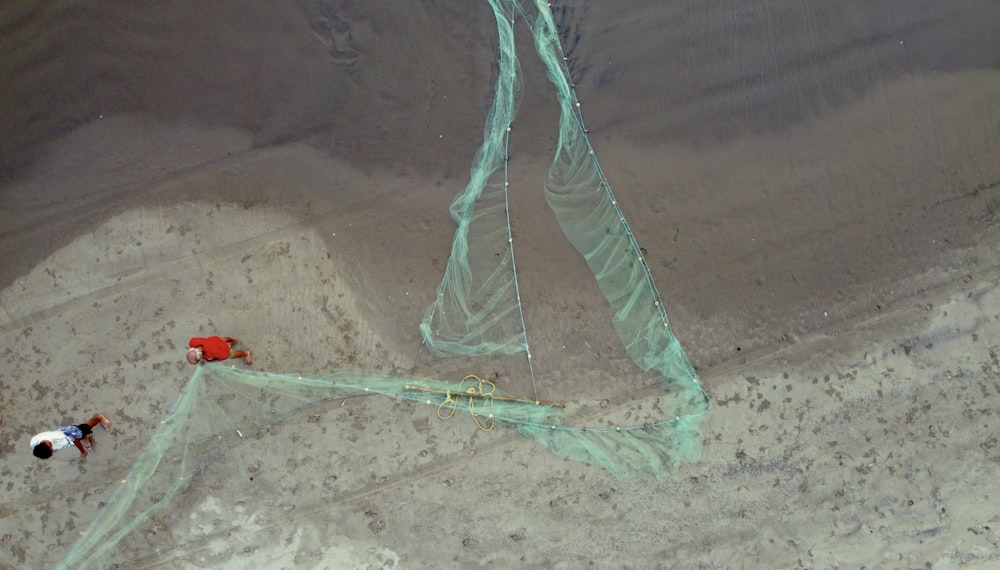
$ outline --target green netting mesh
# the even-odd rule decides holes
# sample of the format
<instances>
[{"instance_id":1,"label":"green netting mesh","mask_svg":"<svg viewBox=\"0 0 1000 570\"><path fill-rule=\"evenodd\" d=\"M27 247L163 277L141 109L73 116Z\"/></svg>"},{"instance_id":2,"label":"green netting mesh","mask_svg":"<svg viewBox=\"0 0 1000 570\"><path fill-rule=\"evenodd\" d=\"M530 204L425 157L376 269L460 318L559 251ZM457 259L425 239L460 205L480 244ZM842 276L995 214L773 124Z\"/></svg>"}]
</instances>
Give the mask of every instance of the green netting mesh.
<instances>
[{"instance_id":1,"label":"green netting mesh","mask_svg":"<svg viewBox=\"0 0 1000 570\"><path fill-rule=\"evenodd\" d=\"M665 382L698 392L702 406L707 403L694 371L670 327L662 300L653 281L648 265L590 145L571 79L565 66L555 26L549 10L541 10L533 28L538 52L556 89L561 111L558 144L545 184L546 197L565 234L586 260L613 310L615 327L629 354L642 369L659 371ZM705 411L700 406L691 412Z\"/></svg>"},{"instance_id":2,"label":"green netting mesh","mask_svg":"<svg viewBox=\"0 0 1000 570\"><path fill-rule=\"evenodd\" d=\"M144 552L146 543L140 533L132 533L185 488L200 471L227 452L282 420L319 404L358 395L378 395L430 404L436 408L440 417L446 418L458 413L471 414L482 428L489 429L493 422L542 426L560 423L560 407L511 399L480 382L452 383L423 378L391 376L360 370L342 370L320 377L305 378L233 368L219 364L198 366L182 394L120 484L108 504L70 551L62 563L65 568L85 568L100 562L102 566L115 559L114 552L119 547L128 552Z\"/></svg>"},{"instance_id":3,"label":"green netting mesh","mask_svg":"<svg viewBox=\"0 0 1000 570\"><path fill-rule=\"evenodd\" d=\"M178 495L199 472L221 455L279 421L316 404L356 395L374 394L434 404L441 418L459 411L473 415L482 428L500 422L511 425L562 457L597 463L620 477L670 474L679 464L697 460L700 449L699 421L707 411L709 401L668 322L666 312L643 255L591 147L551 11L543 0L488 0L496 15L499 44L499 71L494 102L484 128L484 142L473 162L469 184L450 207L457 226L450 258L436 296L419 327L425 347L441 356L511 355L526 354L532 394L502 394L484 382L451 382L346 369L318 377L269 375L215 365L199 367L177 402L99 515L67 554L61 568L82 568L114 561L116 549L128 552L142 551L142 539L132 532ZM652 371L662 380L657 420L629 426L626 419L590 414L597 427L584 427L557 406L539 403L519 292L509 214L507 164L509 134L522 88L513 31L518 20L526 23L555 90L560 112L557 148L544 183L545 197L565 235L585 258L614 313L614 328L639 371Z\"/></svg>"},{"instance_id":4,"label":"green netting mesh","mask_svg":"<svg viewBox=\"0 0 1000 570\"><path fill-rule=\"evenodd\" d=\"M517 60L510 14L503 14L498 2L491 2L497 17L500 50L499 61L500 66L493 105L485 123L484 141L474 158L469 185L453 200L451 214L457 225L451 253L437 297L420 326L424 342L439 355L512 354L528 349L521 315L508 213L507 156L508 129L515 115L521 87L519 64Z\"/></svg>"},{"instance_id":5,"label":"green netting mesh","mask_svg":"<svg viewBox=\"0 0 1000 570\"><path fill-rule=\"evenodd\" d=\"M630 356L642 370L658 372L669 398L672 417L633 429L607 428L603 430L521 428L521 432L538 438L547 448L567 458L598 462L619 475L637 471L659 475L672 470L679 462L696 460L700 446L697 420L707 411L708 399L669 324L665 309L641 250L623 214L592 149L549 5L541 0L524 3L507 0L489 0L497 21L499 44L499 73L495 100L485 126L484 143L474 160L470 183L452 204L452 213L458 223L449 262L436 299L420 326L425 344L440 355L460 355L526 352L532 376L530 348L524 329L507 201L507 147L521 88L513 25L520 17L532 32L536 50L555 88L560 111L557 147L544 184L546 198L565 235L584 257L614 312L614 327Z\"/></svg>"}]
</instances>

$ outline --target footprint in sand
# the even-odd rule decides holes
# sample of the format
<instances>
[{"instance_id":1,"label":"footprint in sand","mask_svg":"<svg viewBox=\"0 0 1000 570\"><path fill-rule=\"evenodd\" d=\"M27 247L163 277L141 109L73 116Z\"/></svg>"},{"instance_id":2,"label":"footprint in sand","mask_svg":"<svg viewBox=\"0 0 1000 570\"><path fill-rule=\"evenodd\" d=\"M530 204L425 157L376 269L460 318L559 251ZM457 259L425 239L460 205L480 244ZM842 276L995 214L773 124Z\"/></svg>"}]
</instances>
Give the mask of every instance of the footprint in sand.
<instances>
[{"instance_id":1,"label":"footprint in sand","mask_svg":"<svg viewBox=\"0 0 1000 570\"><path fill-rule=\"evenodd\" d=\"M335 65L346 67L354 66L357 62L359 57L359 52L354 46L351 33L354 23L345 13L347 9L338 2L306 2L300 3L309 21L314 35L328 50L331 59Z\"/></svg>"}]
</instances>

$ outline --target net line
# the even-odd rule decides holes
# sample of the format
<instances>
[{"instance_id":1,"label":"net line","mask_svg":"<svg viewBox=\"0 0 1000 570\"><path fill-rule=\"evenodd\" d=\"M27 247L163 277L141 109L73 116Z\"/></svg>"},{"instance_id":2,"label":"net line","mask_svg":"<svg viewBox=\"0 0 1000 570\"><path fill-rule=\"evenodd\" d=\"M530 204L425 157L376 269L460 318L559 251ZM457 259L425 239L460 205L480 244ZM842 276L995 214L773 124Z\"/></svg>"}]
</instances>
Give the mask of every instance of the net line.
<instances>
[{"instance_id":1,"label":"net line","mask_svg":"<svg viewBox=\"0 0 1000 570\"><path fill-rule=\"evenodd\" d=\"M426 346L438 355L451 356L525 353L533 397L538 398L537 383L524 316L517 271L509 199L510 180L509 161L510 136L521 92L520 65L515 52L515 11L520 7L513 3L505 9L502 3L491 2L497 26L499 51L498 60L498 77L493 104L484 129L484 141L474 159L469 184L453 201L450 211L457 225L450 255L435 299L419 327L422 339L418 356ZM470 233L477 222L481 225L490 212L494 193L499 194L502 205L503 233L488 241L504 240L506 251L491 272L476 271L470 255ZM506 337L500 336L498 324L516 307L517 328ZM490 177L502 169L502 185L495 183L490 190ZM490 298L475 302L477 295Z\"/></svg>"},{"instance_id":2,"label":"net line","mask_svg":"<svg viewBox=\"0 0 1000 570\"><path fill-rule=\"evenodd\" d=\"M451 256L436 297L419 327L423 345L444 355L527 354L534 399L481 388L474 396L460 383L358 370L341 370L309 377L264 373L215 365L197 367L180 396L104 507L69 551L59 568L105 567L145 547L136 530L179 494L201 470L245 440L306 409L335 399L374 394L437 406L439 417L454 409L472 415L480 429L494 421L507 424L563 458L599 464L618 477L671 474L683 463L697 461L700 453L699 420L708 413L709 400L672 329L649 266L596 157L550 7L544 1L488 0L496 15L500 56L495 99L484 129L484 141L475 158L468 187L452 202L451 213L457 225ZM509 139L521 89L519 65L514 47L514 26L519 15L534 35L535 47L555 88L560 110L558 144L544 184L545 197L567 237L585 259L614 313L614 327L630 357L643 370L661 374L666 419L634 425L568 426L562 406L538 400L514 260L509 208Z\"/></svg>"}]
</instances>

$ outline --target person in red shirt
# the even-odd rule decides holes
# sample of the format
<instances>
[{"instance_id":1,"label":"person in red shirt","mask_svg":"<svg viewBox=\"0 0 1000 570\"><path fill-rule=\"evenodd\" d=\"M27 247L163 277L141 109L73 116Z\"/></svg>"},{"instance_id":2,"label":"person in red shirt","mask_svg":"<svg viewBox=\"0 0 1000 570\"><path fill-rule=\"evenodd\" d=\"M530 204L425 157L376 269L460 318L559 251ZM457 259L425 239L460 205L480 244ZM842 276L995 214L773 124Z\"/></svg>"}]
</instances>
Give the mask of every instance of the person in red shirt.
<instances>
[{"instance_id":1,"label":"person in red shirt","mask_svg":"<svg viewBox=\"0 0 1000 570\"><path fill-rule=\"evenodd\" d=\"M233 350L233 345L240 343L238 338L212 336L205 338L191 338L187 355L188 362L193 365L197 364L203 360L210 361L219 361L231 358L244 358L247 366L252 365L252 353L248 350Z\"/></svg>"}]
</instances>

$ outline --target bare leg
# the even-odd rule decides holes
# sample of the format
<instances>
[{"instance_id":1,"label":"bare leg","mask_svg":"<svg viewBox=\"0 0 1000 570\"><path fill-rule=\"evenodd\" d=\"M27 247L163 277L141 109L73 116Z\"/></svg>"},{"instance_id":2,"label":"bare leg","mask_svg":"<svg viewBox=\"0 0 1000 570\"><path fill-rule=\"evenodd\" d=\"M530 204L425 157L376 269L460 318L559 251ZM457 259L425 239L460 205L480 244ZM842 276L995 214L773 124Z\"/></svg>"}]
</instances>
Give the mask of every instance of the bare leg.
<instances>
[{"instance_id":1,"label":"bare leg","mask_svg":"<svg viewBox=\"0 0 1000 570\"><path fill-rule=\"evenodd\" d=\"M87 424L92 428L95 427L99 423L104 427L105 431L110 431L112 425L111 421L102 414L98 414L88 420Z\"/></svg>"},{"instance_id":2,"label":"bare leg","mask_svg":"<svg viewBox=\"0 0 1000 570\"><path fill-rule=\"evenodd\" d=\"M248 350L238 350L234 351L230 354L230 358L244 358L247 366L251 365L253 361L251 352Z\"/></svg>"},{"instance_id":3,"label":"bare leg","mask_svg":"<svg viewBox=\"0 0 1000 570\"><path fill-rule=\"evenodd\" d=\"M228 337L223 337L223 340L231 347L236 344L240 342L238 338Z\"/></svg>"}]
</instances>

